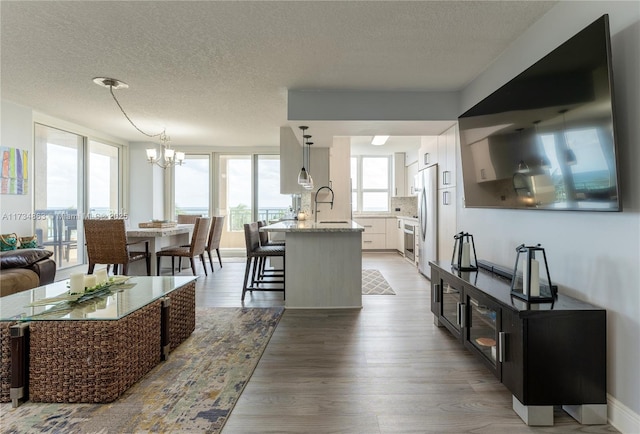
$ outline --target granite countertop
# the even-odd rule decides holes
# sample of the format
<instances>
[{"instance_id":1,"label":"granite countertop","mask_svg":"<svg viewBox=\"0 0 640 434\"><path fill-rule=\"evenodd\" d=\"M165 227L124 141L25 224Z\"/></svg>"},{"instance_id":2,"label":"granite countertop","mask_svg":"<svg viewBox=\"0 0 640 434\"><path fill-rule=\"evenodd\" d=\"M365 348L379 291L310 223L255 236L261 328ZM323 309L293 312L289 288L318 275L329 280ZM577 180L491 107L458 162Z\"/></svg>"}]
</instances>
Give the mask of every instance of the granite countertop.
<instances>
[{"instance_id":1,"label":"granite countertop","mask_svg":"<svg viewBox=\"0 0 640 434\"><path fill-rule=\"evenodd\" d=\"M370 212L372 213L355 213L353 214L353 218L395 218L396 216L397 215L390 212L380 212L376 213Z\"/></svg>"},{"instance_id":2,"label":"granite countertop","mask_svg":"<svg viewBox=\"0 0 640 434\"><path fill-rule=\"evenodd\" d=\"M352 220L321 221L316 223L312 220L288 220L264 226L260 229L261 231L272 232L363 232L364 228Z\"/></svg>"},{"instance_id":3,"label":"granite countertop","mask_svg":"<svg viewBox=\"0 0 640 434\"><path fill-rule=\"evenodd\" d=\"M127 229L126 233L128 237L160 237L181 234L188 233L193 230L194 224L178 224L174 227L162 228L135 228Z\"/></svg>"},{"instance_id":4,"label":"granite countertop","mask_svg":"<svg viewBox=\"0 0 640 434\"><path fill-rule=\"evenodd\" d=\"M354 219L363 218L399 218L413 220L417 220L417 216L405 215L400 215L392 213L386 212L388 213L368 213L354 214L353 217Z\"/></svg>"}]
</instances>

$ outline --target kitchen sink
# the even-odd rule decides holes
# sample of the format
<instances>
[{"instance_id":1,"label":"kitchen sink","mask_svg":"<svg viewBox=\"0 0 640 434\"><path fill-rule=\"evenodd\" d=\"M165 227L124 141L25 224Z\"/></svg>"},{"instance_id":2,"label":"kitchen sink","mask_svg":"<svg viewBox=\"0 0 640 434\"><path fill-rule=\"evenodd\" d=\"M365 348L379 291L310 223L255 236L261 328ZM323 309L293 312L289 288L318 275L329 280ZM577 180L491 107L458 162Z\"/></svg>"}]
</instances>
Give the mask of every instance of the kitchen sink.
<instances>
[{"instance_id":1,"label":"kitchen sink","mask_svg":"<svg viewBox=\"0 0 640 434\"><path fill-rule=\"evenodd\" d=\"M346 221L322 221L319 223L326 224L346 224L350 222Z\"/></svg>"}]
</instances>

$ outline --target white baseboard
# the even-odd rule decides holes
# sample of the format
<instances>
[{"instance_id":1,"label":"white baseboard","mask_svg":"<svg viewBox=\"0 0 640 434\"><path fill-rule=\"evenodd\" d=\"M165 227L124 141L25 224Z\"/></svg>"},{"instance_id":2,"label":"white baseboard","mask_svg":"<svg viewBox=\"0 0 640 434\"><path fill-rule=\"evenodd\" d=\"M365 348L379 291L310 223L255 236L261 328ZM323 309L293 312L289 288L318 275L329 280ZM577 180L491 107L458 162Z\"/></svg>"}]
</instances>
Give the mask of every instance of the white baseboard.
<instances>
[{"instance_id":1,"label":"white baseboard","mask_svg":"<svg viewBox=\"0 0 640 434\"><path fill-rule=\"evenodd\" d=\"M608 408L608 415L609 423L623 434L636 434L640 433L640 415L634 412L611 395L607 394Z\"/></svg>"}]
</instances>

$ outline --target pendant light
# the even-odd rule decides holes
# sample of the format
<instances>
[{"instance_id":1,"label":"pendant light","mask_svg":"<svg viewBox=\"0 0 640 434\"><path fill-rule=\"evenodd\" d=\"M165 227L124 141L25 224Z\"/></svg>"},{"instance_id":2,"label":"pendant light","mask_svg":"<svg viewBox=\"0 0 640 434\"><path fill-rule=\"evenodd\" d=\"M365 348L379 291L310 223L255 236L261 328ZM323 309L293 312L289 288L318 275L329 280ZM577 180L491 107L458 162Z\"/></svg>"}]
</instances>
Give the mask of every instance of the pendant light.
<instances>
[{"instance_id":1,"label":"pendant light","mask_svg":"<svg viewBox=\"0 0 640 434\"><path fill-rule=\"evenodd\" d=\"M302 167L299 173L298 178L298 184L303 186L307 185L308 181L308 174L305 167L305 132L308 128L308 126L298 126L302 131Z\"/></svg>"},{"instance_id":2,"label":"pendant light","mask_svg":"<svg viewBox=\"0 0 640 434\"><path fill-rule=\"evenodd\" d=\"M308 190L313 190L314 186L313 178L312 178L310 170L310 157L311 155L310 150L310 146L313 145L313 142L306 141L306 145L307 143L307 148L308 162L307 166L308 170L307 171L308 177L308 181L305 187ZM311 138L310 134L307 138Z\"/></svg>"}]
</instances>

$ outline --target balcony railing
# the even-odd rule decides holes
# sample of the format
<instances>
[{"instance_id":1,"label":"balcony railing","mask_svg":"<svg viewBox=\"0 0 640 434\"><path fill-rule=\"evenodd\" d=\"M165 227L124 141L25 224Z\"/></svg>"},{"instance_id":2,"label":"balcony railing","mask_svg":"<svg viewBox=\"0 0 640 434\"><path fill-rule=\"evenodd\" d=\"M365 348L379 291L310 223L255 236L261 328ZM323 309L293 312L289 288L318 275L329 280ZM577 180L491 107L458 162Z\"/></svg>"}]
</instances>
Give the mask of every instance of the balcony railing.
<instances>
[{"instance_id":1,"label":"balcony railing","mask_svg":"<svg viewBox=\"0 0 640 434\"><path fill-rule=\"evenodd\" d=\"M243 231L245 223L250 223L253 221L251 209L246 208L230 208L226 219L228 231ZM277 207L273 208L258 208L257 220L263 220L268 221L280 219L288 212L289 207ZM208 209L202 208L181 208L179 213L208 215Z\"/></svg>"}]
</instances>

